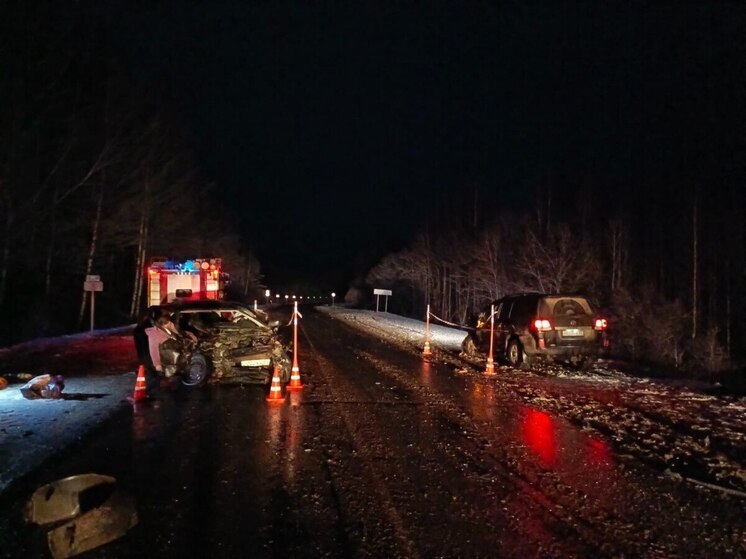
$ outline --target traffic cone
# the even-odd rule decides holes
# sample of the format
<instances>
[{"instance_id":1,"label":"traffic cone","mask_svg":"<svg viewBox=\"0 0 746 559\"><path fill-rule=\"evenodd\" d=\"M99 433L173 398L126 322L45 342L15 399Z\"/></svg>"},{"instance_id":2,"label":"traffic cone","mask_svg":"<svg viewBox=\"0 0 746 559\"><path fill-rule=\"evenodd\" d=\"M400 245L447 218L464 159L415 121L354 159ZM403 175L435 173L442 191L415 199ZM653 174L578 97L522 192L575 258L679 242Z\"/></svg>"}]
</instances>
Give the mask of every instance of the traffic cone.
<instances>
[{"instance_id":1,"label":"traffic cone","mask_svg":"<svg viewBox=\"0 0 746 559\"><path fill-rule=\"evenodd\" d=\"M487 360L486 368L484 372L485 375L494 375L496 374L494 364L494 360L492 356L490 355Z\"/></svg>"},{"instance_id":2,"label":"traffic cone","mask_svg":"<svg viewBox=\"0 0 746 559\"><path fill-rule=\"evenodd\" d=\"M430 306L428 303L427 307L426 318L426 328L424 346L422 355L424 359L430 358L432 354L430 346L429 328Z\"/></svg>"},{"instance_id":3,"label":"traffic cone","mask_svg":"<svg viewBox=\"0 0 746 559\"><path fill-rule=\"evenodd\" d=\"M144 400L147 398L147 394L145 374L145 367L142 365L140 365L138 371L133 397L133 401L136 402Z\"/></svg>"},{"instance_id":4,"label":"traffic cone","mask_svg":"<svg viewBox=\"0 0 746 559\"><path fill-rule=\"evenodd\" d=\"M301 379L298 366L294 364L291 370L291 374L290 381L286 388L289 390L296 390L301 389L304 387L301 381Z\"/></svg>"},{"instance_id":5,"label":"traffic cone","mask_svg":"<svg viewBox=\"0 0 746 559\"><path fill-rule=\"evenodd\" d=\"M293 317L294 330L293 353L293 362L291 372L291 377L290 382L287 387L290 390L295 390L303 388L301 381L298 362L298 338L297 334L298 324L298 317L300 314L297 309L298 302L295 302Z\"/></svg>"},{"instance_id":6,"label":"traffic cone","mask_svg":"<svg viewBox=\"0 0 746 559\"><path fill-rule=\"evenodd\" d=\"M484 372L485 375L495 375L494 360L493 356L494 336L494 313L495 315L494 305L491 306L490 325L490 344L488 357L485 371Z\"/></svg>"},{"instance_id":7,"label":"traffic cone","mask_svg":"<svg viewBox=\"0 0 746 559\"><path fill-rule=\"evenodd\" d=\"M279 366L275 364L273 374L269 395L266 397L266 401L270 402L274 402L281 403L285 401L285 397L282 393L281 381L279 371Z\"/></svg>"}]
</instances>

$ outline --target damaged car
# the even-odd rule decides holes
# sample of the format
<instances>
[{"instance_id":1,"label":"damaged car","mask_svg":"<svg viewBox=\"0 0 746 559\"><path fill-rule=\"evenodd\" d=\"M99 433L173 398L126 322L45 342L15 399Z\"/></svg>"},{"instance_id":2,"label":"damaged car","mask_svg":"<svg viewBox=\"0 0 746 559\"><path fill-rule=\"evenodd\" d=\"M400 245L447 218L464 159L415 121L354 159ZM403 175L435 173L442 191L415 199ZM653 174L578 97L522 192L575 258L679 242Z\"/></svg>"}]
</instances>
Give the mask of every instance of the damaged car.
<instances>
[{"instance_id":1,"label":"damaged car","mask_svg":"<svg viewBox=\"0 0 746 559\"><path fill-rule=\"evenodd\" d=\"M201 300L197 301L186 301L162 306L164 310L170 314L171 320L182 333L191 333L197 341L197 351L203 356L210 382L227 382L270 384L275 364L279 367L281 382L285 383L290 381L291 365L286 347L281 342L277 333L278 322L267 322L243 304L219 300ZM161 355L170 350L167 342L161 346ZM172 367L177 367L178 359L167 359L163 363L173 363ZM205 376L197 374L193 377L201 383ZM164 372L169 376L169 365L164 365ZM185 378L189 378L188 370Z\"/></svg>"}]
</instances>

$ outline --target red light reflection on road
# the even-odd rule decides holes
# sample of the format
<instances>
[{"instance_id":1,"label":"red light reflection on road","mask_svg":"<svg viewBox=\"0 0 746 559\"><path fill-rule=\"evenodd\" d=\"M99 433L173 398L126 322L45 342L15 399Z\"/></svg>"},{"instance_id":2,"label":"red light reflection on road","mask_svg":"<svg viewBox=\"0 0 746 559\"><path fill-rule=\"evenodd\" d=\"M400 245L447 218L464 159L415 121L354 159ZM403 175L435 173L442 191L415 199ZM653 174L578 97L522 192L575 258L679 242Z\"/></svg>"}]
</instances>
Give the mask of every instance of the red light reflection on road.
<instances>
[{"instance_id":1,"label":"red light reflection on road","mask_svg":"<svg viewBox=\"0 0 746 559\"><path fill-rule=\"evenodd\" d=\"M595 465L606 465L610 463L610 451L607 445L602 441L593 439L588 442L589 463Z\"/></svg>"},{"instance_id":2,"label":"red light reflection on road","mask_svg":"<svg viewBox=\"0 0 746 559\"><path fill-rule=\"evenodd\" d=\"M546 413L528 408L524 410L521 430L523 441L532 451L536 453L545 466L553 466L557 458L557 444L554 420Z\"/></svg>"},{"instance_id":3,"label":"red light reflection on road","mask_svg":"<svg viewBox=\"0 0 746 559\"><path fill-rule=\"evenodd\" d=\"M282 407L274 405L270 405L266 407L268 427L269 442L273 450L277 451L279 446L283 419L283 412L284 406Z\"/></svg>"},{"instance_id":4,"label":"red light reflection on road","mask_svg":"<svg viewBox=\"0 0 746 559\"><path fill-rule=\"evenodd\" d=\"M286 393L291 405L266 405L266 412L268 441L278 463L284 471L284 479L289 483L295 483L297 475L297 462L299 458L299 450L302 444L302 435L297 414L299 406L303 399L302 391Z\"/></svg>"},{"instance_id":5,"label":"red light reflection on road","mask_svg":"<svg viewBox=\"0 0 746 559\"><path fill-rule=\"evenodd\" d=\"M288 395L291 407L300 405L303 399L302 391L294 390L292 391L288 391L287 394Z\"/></svg>"},{"instance_id":6,"label":"red light reflection on road","mask_svg":"<svg viewBox=\"0 0 746 559\"><path fill-rule=\"evenodd\" d=\"M422 363L421 374L421 381L424 386L430 387L432 383L431 372L431 365L429 361L423 359Z\"/></svg>"},{"instance_id":7,"label":"red light reflection on road","mask_svg":"<svg viewBox=\"0 0 746 559\"><path fill-rule=\"evenodd\" d=\"M497 397L494 384L477 381L472 384L469 394L469 407L476 418L483 420L494 420L496 416L495 412L498 408Z\"/></svg>"}]
</instances>

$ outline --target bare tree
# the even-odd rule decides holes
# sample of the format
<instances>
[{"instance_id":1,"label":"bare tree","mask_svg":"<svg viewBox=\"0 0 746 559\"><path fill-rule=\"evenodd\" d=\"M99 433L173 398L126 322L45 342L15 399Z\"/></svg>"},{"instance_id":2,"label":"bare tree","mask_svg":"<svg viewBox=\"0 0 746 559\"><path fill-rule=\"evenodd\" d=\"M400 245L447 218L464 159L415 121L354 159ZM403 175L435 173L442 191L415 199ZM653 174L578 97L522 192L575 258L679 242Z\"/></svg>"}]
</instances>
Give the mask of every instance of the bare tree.
<instances>
[{"instance_id":1,"label":"bare tree","mask_svg":"<svg viewBox=\"0 0 746 559\"><path fill-rule=\"evenodd\" d=\"M628 259L628 252L627 229L624 223L621 219L613 219L609 221L609 227L608 231L611 266L610 275L610 286L612 293L620 289L624 286L625 271Z\"/></svg>"},{"instance_id":2,"label":"bare tree","mask_svg":"<svg viewBox=\"0 0 746 559\"><path fill-rule=\"evenodd\" d=\"M532 229L525 228L525 240L521 245L521 250L516 261L517 279L526 290L535 289L545 293L573 292L595 288L601 275L601 265L595 248L587 241L574 234L566 224L559 224L554 227L546 242L542 242Z\"/></svg>"}]
</instances>

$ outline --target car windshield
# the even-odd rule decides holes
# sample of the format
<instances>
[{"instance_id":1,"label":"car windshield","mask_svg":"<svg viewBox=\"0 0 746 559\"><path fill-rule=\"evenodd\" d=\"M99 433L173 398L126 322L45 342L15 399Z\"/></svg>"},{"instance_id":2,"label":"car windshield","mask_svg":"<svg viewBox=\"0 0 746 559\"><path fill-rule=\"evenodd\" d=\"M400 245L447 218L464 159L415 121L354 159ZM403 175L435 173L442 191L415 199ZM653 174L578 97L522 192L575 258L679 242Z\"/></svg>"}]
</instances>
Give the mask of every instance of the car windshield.
<instances>
[{"instance_id":1,"label":"car windshield","mask_svg":"<svg viewBox=\"0 0 746 559\"><path fill-rule=\"evenodd\" d=\"M180 311L179 325L183 328L183 324L189 324L199 330L201 327L208 328L231 323L253 328L267 328L259 320L252 316L246 311L239 308L216 308L214 309L184 309Z\"/></svg>"}]
</instances>

